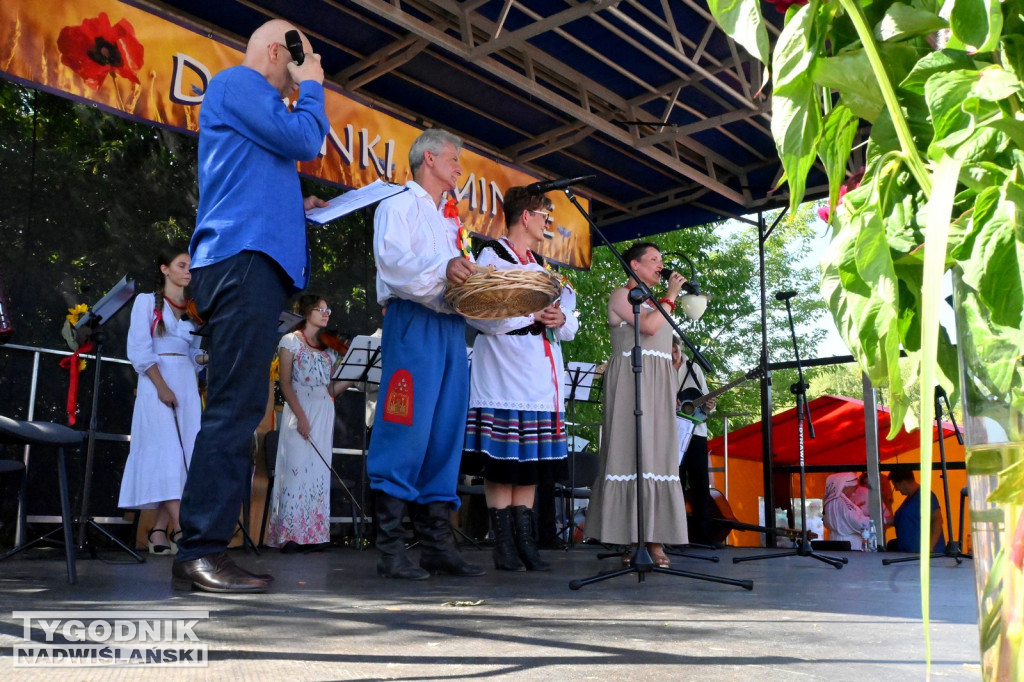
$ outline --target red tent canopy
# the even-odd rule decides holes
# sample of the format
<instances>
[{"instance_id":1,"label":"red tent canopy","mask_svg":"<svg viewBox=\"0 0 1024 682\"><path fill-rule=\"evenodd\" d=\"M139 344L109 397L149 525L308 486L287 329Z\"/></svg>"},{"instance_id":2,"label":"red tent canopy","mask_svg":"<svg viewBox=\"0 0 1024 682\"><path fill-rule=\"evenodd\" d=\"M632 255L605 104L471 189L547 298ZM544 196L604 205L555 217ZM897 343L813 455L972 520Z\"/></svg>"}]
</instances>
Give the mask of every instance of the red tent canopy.
<instances>
[{"instance_id":1,"label":"red tent canopy","mask_svg":"<svg viewBox=\"0 0 1024 682\"><path fill-rule=\"evenodd\" d=\"M805 425L805 465L863 465L866 461L864 401L843 397L825 395L809 401L809 410L817 438L810 439ZM772 416L773 462L777 465L795 465L799 464L798 433L795 407ZM917 450L919 446L919 432L909 433L902 428L894 440L887 440L890 425L890 414L887 408L878 406L879 460L886 460L904 453ZM762 460L761 422L728 433L729 457L756 460ZM719 437L710 441L709 446L713 454L721 455L724 451L724 437ZM943 434L948 437L954 434L953 424L943 421ZM933 424L933 443L937 438L937 429Z\"/></svg>"}]
</instances>

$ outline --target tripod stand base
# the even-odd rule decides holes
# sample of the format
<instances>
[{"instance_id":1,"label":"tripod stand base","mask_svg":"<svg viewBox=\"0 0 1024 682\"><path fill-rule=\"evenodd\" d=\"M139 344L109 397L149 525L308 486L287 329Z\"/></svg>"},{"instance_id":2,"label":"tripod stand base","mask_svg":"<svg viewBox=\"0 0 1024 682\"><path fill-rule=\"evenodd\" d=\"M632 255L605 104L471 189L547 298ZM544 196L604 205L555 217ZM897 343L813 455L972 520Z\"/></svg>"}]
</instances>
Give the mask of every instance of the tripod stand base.
<instances>
[{"instance_id":1,"label":"tripod stand base","mask_svg":"<svg viewBox=\"0 0 1024 682\"><path fill-rule=\"evenodd\" d=\"M665 548L665 553L670 556L673 556L707 561L715 563L719 563L720 559L717 555L702 555L693 553L680 549L669 549ZM686 547L693 548L698 548L715 549L713 547L702 545L686 545Z\"/></svg>"},{"instance_id":2,"label":"tripod stand base","mask_svg":"<svg viewBox=\"0 0 1024 682\"><path fill-rule=\"evenodd\" d=\"M726 578L665 567L655 565L646 547L638 546L632 557L630 566L582 579L571 580L569 584L570 589L575 591L586 585L633 573L637 574L638 582L644 582L647 573L661 573L737 586L749 591L753 589L753 581ZM599 555L599 558L622 556L621 554Z\"/></svg>"},{"instance_id":3,"label":"tripod stand base","mask_svg":"<svg viewBox=\"0 0 1024 682\"><path fill-rule=\"evenodd\" d=\"M251 549L258 557L261 554L256 544L250 535L247 527L240 519L237 523L237 527L236 534L239 530L242 535L242 547L247 552ZM249 517L247 513L245 517Z\"/></svg>"},{"instance_id":4,"label":"tripod stand base","mask_svg":"<svg viewBox=\"0 0 1024 682\"><path fill-rule=\"evenodd\" d=\"M952 541L948 543L944 552L934 552L929 555L929 559L942 558L950 558L955 559L957 565L961 565L964 559L973 559L973 555L963 553L960 549L959 543ZM881 564L886 566L891 564L918 561L922 558L919 555L894 559L883 559Z\"/></svg>"},{"instance_id":5,"label":"tripod stand base","mask_svg":"<svg viewBox=\"0 0 1024 682\"><path fill-rule=\"evenodd\" d=\"M92 519L87 519L80 522L81 526L81 537L85 538L78 548L78 552L80 556L84 553L88 553L88 558L97 558L97 551L95 546L89 542L87 531L91 529L98 532L116 545L122 550L128 553L138 563L146 563L146 558L124 543Z\"/></svg>"},{"instance_id":6,"label":"tripod stand base","mask_svg":"<svg viewBox=\"0 0 1024 682\"><path fill-rule=\"evenodd\" d=\"M740 563L746 561L754 561L758 560L796 556L810 557L833 566L837 569L841 569L849 560L845 557L837 557L820 554L809 549L809 543L805 543L796 549L783 552L761 555L746 557L733 557L733 563Z\"/></svg>"}]
</instances>

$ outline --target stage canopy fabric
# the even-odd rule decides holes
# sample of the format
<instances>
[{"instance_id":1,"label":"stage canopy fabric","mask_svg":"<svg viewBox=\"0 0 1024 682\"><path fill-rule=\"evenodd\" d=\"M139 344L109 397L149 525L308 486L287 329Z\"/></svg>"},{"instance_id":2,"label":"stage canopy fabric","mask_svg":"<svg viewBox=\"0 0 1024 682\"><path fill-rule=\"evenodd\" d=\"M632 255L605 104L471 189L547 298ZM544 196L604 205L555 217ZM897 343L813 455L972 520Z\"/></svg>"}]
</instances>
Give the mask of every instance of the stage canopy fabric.
<instances>
[{"instance_id":1,"label":"stage canopy fabric","mask_svg":"<svg viewBox=\"0 0 1024 682\"><path fill-rule=\"evenodd\" d=\"M809 401L809 410L817 438L810 439L805 426L805 466L853 465L862 468L866 461L865 415L863 401L850 398L827 395ZM798 430L796 407L773 415L772 422L773 465L778 466L799 465ZM901 430L894 440L888 440L890 414L887 408L878 406L879 460L884 461L905 453L916 452L919 447L919 433ZM728 434L729 458L762 460L761 421L744 427ZM718 437L709 442L712 453L720 455L724 452L724 437ZM943 421L944 438L954 435L953 424ZM933 443L937 440L939 430L933 425Z\"/></svg>"},{"instance_id":2,"label":"stage canopy fabric","mask_svg":"<svg viewBox=\"0 0 1024 682\"><path fill-rule=\"evenodd\" d=\"M176 21L200 27L212 36L240 46L256 27L270 18L285 18L306 33L322 59L328 80L350 95L393 113L416 125L439 125L460 134L476 149L544 178L597 175L580 187L580 193L593 199L594 217L614 242L786 205L786 187L774 192L782 171L770 133L769 98L761 88L763 68L719 29L704 3L698 0L598 0L558 2L535 0L457 2L453 0L234 0L148 0L138 6ZM808 183L808 198L824 196L825 180L822 173ZM769 2L762 10L775 25L771 37L777 36L783 17Z\"/></svg>"}]
</instances>

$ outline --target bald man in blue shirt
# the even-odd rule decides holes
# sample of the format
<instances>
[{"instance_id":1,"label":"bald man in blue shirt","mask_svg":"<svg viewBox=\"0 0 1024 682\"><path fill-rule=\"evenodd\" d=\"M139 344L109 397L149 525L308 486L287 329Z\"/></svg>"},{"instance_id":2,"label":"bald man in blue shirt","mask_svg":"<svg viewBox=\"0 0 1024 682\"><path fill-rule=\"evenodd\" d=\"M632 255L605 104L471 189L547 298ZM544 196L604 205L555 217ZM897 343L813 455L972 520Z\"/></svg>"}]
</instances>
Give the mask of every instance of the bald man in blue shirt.
<instances>
[{"instance_id":1,"label":"bald man in blue shirt","mask_svg":"<svg viewBox=\"0 0 1024 682\"><path fill-rule=\"evenodd\" d=\"M250 477L251 437L266 411L269 369L278 338L277 319L291 295L307 286L310 271L304 211L326 203L316 197L303 198L295 162L316 159L328 132L322 67L307 38L299 33L305 57L300 66L288 52L286 33L296 29L285 21L274 20L261 25L250 37L243 63L217 74L209 83L200 112L199 171L200 197L196 227L190 246L193 295L209 336L210 374L207 400L181 504L182 534L172 572L172 587L217 592L265 592L273 577L253 574L237 566L226 554ZM290 109L281 100L298 90L298 99Z\"/></svg>"}]
</instances>

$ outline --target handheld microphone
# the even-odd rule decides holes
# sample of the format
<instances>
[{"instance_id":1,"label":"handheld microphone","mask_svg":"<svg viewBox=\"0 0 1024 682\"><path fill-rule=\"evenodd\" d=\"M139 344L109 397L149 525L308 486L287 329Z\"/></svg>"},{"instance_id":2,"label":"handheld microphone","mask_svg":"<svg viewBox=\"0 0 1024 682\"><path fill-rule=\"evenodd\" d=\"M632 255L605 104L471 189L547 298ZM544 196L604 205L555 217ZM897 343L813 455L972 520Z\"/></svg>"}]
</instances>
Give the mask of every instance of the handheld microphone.
<instances>
[{"instance_id":1,"label":"handheld microphone","mask_svg":"<svg viewBox=\"0 0 1024 682\"><path fill-rule=\"evenodd\" d=\"M285 33L285 42L293 61L300 66L304 61L305 55L301 40L300 33L296 30L290 30Z\"/></svg>"},{"instance_id":2,"label":"handheld microphone","mask_svg":"<svg viewBox=\"0 0 1024 682\"><path fill-rule=\"evenodd\" d=\"M782 291L784 292L779 292L774 295L777 300L784 301L790 299L796 296L796 291Z\"/></svg>"},{"instance_id":3,"label":"handheld microphone","mask_svg":"<svg viewBox=\"0 0 1024 682\"><path fill-rule=\"evenodd\" d=\"M660 278L667 282L673 273L673 270L665 266L660 273Z\"/></svg>"},{"instance_id":4,"label":"handheld microphone","mask_svg":"<svg viewBox=\"0 0 1024 682\"><path fill-rule=\"evenodd\" d=\"M570 178L566 178L555 180L536 182L526 186L527 192L532 195L543 194L555 190L559 190L591 180L596 179L597 175L587 175Z\"/></svg>"}]
</instances>

